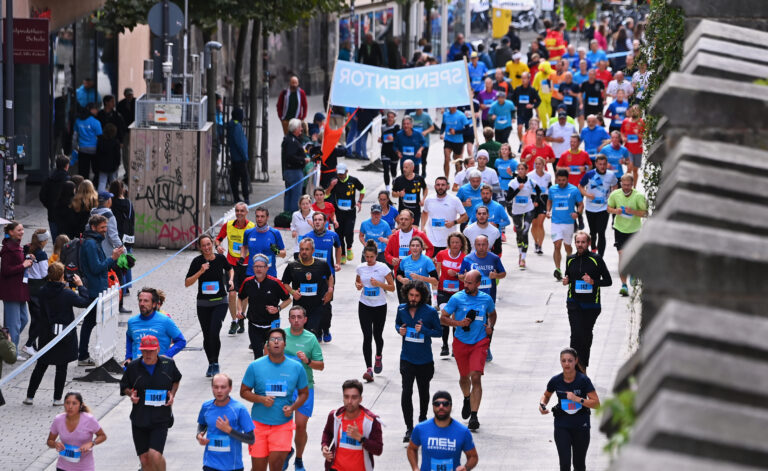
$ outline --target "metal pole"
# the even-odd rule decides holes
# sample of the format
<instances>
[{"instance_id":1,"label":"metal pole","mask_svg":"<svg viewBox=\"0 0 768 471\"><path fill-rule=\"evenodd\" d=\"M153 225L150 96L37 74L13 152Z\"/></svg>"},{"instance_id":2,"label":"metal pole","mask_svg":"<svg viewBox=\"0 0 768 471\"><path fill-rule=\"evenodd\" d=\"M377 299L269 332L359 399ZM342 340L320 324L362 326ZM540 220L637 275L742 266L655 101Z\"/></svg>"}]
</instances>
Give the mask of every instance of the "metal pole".
<instances>
[{"instance_id":1,"label":"metal pole","mask_svg":"<svg viewBox=\"0 0 768 471\"><path fill-rule=\"evenodd\" d=\"M187 92L188 56L188 0L185 0L184 9L185 25L183 39L183 86L182 101L186 101L187 97Z\"/></svg>"},{"instance_id":2,"label":"metal pole","mask_svg":"<svg viewBox=\"0 0 768 471\"><path fill-rule=\"evenodd\" d=\"M354 0L351 0L350 5L350 16L349 20L351 49L350 50L350 62L356 62L355 57L355 50L356 48L355 39L353 35L353 24L355 13L355 9ZM358 39L360 34L359 27L359 21L354 26L354 32L358 35Z\"/></svg>"},{"instance_id":3,"label":"metal pole","mask_svg":"<svg viewBox=\"0 0 768 471\"><path fill-rule=\"evenodd\" d=\"M269 136L268 117L269 91L269 75L268 60L269 56L268 49L268 30L262 23L262 39L263 43L262 50L262 54L264 79L262 91L262 124L261 155L262 171L265 175L268 182L269 168L268 141Z\"/></svg>"},{"instance_id":4,"label":"metal pole","mask_svg":"<svg viewBox=\"0 0 768 471\"><path fill-rule=\"evenodd\" d=\"M10 219L14 218L14 205L13 176L15 163L14 122L14 69L13 46L13 1L6 0L5 47L5 62L4 115L4 133L7 148L3 167L4 199L3 213L5 218Z\"/></svg>"}]
</instances>

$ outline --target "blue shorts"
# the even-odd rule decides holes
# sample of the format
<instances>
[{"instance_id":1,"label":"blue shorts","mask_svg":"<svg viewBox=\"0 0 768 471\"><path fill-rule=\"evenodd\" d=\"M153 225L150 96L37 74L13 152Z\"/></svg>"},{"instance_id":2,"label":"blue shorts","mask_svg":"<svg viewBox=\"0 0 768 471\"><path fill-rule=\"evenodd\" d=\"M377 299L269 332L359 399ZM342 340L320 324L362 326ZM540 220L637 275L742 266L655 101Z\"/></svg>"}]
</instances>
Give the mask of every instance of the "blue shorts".
<instances>
[{"instance_id":1,"label":"blue shorts","mask_svg":"<svg viewBox=\"0 0 768 471\"><path fill-rule=\"evenodd\" d=\"M314 406L314 388L308 388L309 395L305 403L296 411L308 417L312 417ZM298 391L294 391L293 397L293 401L297 400L298 395Z\"/></svg>"}]
</instances>

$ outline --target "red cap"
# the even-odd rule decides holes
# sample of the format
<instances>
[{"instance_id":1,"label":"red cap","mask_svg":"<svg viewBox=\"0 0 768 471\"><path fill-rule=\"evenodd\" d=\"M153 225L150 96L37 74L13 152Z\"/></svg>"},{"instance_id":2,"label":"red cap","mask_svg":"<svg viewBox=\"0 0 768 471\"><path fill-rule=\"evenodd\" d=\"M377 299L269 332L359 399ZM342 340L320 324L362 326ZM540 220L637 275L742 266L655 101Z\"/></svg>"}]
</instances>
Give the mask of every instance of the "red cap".
<instances>
[{"instance_id":1,"label":"red cap","mask_svg":"<svg viewBox=\"0 0 768 471\"><path fill-rule=\"evenodd\" d=\"M159 350L159 342L156 336L151 335L147 335L143 337L142 336L139 349L142 350Z\"/></svg>"}]
</instances>

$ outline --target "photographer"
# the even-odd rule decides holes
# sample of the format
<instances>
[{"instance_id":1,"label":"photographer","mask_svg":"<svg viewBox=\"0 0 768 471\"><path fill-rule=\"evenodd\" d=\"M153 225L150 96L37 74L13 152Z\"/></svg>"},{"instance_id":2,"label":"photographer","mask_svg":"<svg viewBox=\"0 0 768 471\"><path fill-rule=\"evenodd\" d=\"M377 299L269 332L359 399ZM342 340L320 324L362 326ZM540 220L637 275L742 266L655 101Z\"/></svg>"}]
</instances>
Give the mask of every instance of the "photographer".
<instances>
[{"instance_id":1,"label":"photographer","mask_svg":"<svg viewBox=\"0 0 768 471\"><path fill-rule=\"evenodd\" d=\"M40 306L41 310L39 347L41 348L52 340L64 329L76 319L72 307L86 308L89 303L88 291L83 287L83 283L76 274L72 274L72 280L68 283L77 287L77 293L70 289L65 278L65 266L57 261L48 266L47 282L39 291ZM68 364L76 360L78 353L78 340L75 328L55 345L38 360L31 375L26 398L23 403L27 405L32 405L35 394L49 365L55 365L56 370L54 383L53 406L64 405L62 400Z\"/></svg>"},{"instance_id":2,"label":"photographer","mask_svg":"<svg viewBox=\"0 0 768 471\"><path fill-rule=\"evenodd\" d=\"M16 345L12 342L8 327L2 327L0 330L0 379L2 376L2 367L3 363L14 364L17 360ZM0 406L5 405L5 401L1 391L0 392Z\"/></svg>"}]
</instances>

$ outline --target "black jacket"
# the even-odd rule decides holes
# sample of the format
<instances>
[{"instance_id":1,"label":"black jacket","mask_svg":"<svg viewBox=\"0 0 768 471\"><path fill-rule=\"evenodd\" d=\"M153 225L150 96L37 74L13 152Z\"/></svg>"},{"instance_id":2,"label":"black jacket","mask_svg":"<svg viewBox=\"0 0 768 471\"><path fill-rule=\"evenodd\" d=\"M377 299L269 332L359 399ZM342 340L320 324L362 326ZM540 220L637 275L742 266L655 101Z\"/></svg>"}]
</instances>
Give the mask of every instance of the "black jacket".
<instances>
[{"instance_id":1,"label":"black jacket","mask_svg":"<svg viewBox=\"0 0 768 471\"><path fill-rule=\"evenodd\" d=\"M135 118L135 99L130 99L124 98L118 102L116 109L120 114L126 126L130 126L134 122Z\"/></svg>"},{"instance_id":2,"label":"black jacket","mask_svg":"<svg viewBox=\"0 0 768 471\"><path fill-rule=\"evenodd\" d=\"M578 251L567 257L564 276L568 277L569 281L567 300L567 304L578 304L582 307L587 308L600 307L600 286L611 286L612 282L611 276L604 261L600 255L585 250L583 254L579 254ZM590 288L584 284L582 278L586 273L595 282ZM579 290L584 290L584 288L589 288L589 292L583 293L578 293Z\"/></svg>"},{"instance_id":3,"label":"black jacket","mask_svg":"<svg viewBox=\"0 0 768 471\"><path fill-rule=\"evenodd\" d=\"M43 182L39 192L39 199L43 205L48 211L48 220L53 220L55 212L56 204L60 197L63 184L71 178L65 170L54 169L50 176Z\"/></svg>"},{"instance_id":4,"label":"black jacket","mask_svg":"<svg viewBox=\"0 0 768 471\"><path fill-rule=\"evenodd\" d=\"M130 200L126 198L118 198L112 198L111 210L116 220L119 237L124 244L131 247L134 243L126 242L125 234L131 237L135 235L135 214L134 209Z\"/></svg>"},{"instance_id":5,"label":"black jacket","mask_svg":"<svg viewBox=\"0 0 768 471\"><path fill-rule=\"evenodd\" d=\"M382 66L383 62L383 58L380 46L374 40L370 44L364 43L360 45L359 50L358 62L364 64L374 66Z\"/></svg>"},{"instance_id":6,"label":"black jacket","mask_svg":"<svg viewBox=\"0 0 768 471\"><path fill-rule=\"evenodd\" d=\"M136 404L133 404L130 418L133 426L147 428L155 426L171 427L174 421L171 407L165 406L145 406L146 390L153 390L170 391L175 383L179 382L182 376L177 368L173 359L160 355L151 375L139 357L128 364L120 381L120 394L125 395L125 389L136 389L139 400Z\"/></svg>"},{"instance_id":7,"label":"black jacket","mask_svg":"<svg viewBox=\"0 0 768 471\"><path fill-rule=\"evenodd\" d=\"M121 146L119 141L117 138L109 139L102 135L98 137L96 155L96 169L100 172L115 172L118 170L121 160Z\"/></svg>"},{"instance_id":8,"label":"black jacket","mask_svg":"<svg viewBox=\"0 0 768 471\"><path fill-rule=\"evenodd\" d=\"M127 130L127 126L121 114L116 110L111 111L113 112L107 112L103 109L98 112L97 119L101 122L102 128L108 124L114 124L117 129L117 138L119 142L123 142L124 136Z\"/></svg>"},{"instance_id":9,"label":"black jacket","mask_svg":"<svg viewBox=\"0 0 768 471\"><path fill-rule=\"evenodd\" d=\"M57 336L60 331L75 320L75 316L73 312L73 307L86 308L89 303L88 292L86 288L80 286L77 293L71 290L65 283L48 281L40 290L38 297L40 301L41 312L40 347L47 344ZM69 334L40 358L40 363L51 365L65 364L76 360L78 356L78 339L74 328Z\"/></svg>"},{"instance_id":10,"label":"black jacket","mask_svg":"<svg viewBox=\"0 0 768 471\"><path fill-rule=\"evenodd\" d=\"M306 154L302 145L298 138L289 132L285 137L281 145L281 162L283 171L287 170L304 169L305 161Z\"/></svg>"}]
</instances>

